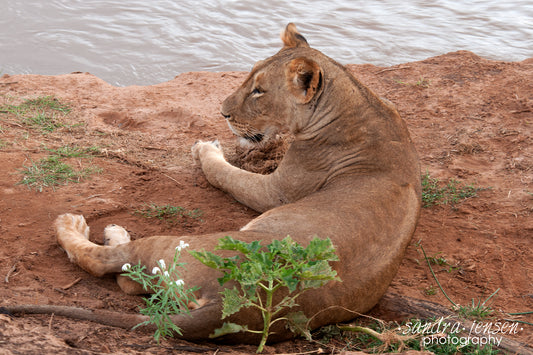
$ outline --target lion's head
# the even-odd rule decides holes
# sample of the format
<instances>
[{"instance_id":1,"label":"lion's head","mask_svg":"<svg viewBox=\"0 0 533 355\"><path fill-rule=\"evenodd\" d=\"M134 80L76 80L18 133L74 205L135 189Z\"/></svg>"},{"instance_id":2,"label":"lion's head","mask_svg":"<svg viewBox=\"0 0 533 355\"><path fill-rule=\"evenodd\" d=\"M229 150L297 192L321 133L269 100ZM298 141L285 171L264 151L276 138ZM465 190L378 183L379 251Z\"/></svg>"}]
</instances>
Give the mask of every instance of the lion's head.
<instances>
[{"instance_id":1,"label":"lion's head","mask_svg":"<svg viewBox=\"0 0 533 355\"><path fill-rule=\"evenodd\" d=\"M308 104L319 95L323 86L323 73L318 63L304 55L304 51L318 53L310 48L304 37L298 33L295 26L291 22L281 34L284 46L276 55L256 63L248 77L239 89L224 101L221 110L231 129L235 134L252 142L259 142L266 136L270 136L284 126L295 130L294 122L288 122L289 117L305 117L303 110L303 105Z\"/></svg>"}]
</instances>

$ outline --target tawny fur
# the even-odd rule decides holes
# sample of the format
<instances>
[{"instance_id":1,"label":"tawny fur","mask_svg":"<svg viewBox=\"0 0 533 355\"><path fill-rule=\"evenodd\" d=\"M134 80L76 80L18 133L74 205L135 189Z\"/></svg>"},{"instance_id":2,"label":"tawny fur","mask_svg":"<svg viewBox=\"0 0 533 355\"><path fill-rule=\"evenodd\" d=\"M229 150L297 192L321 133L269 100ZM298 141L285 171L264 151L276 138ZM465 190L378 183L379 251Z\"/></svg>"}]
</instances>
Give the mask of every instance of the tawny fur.
<instances>
[{"instance_id":1,"label":"tawny fur","mask_svg":"<svg viewBox=\"0 0 533 355\"><path fill-rule=\"evenodd\" d=\"M314 236L331 238L341 261L332 264L343 282L331 282L322 288L304 293L298 300L299 308L309 317L315 315L310 328L353 319L352 311L363 313L373 307L383 295L395 274L417 223L420 207L420 174L417 156L405 124L391 104L384 102L337 63L309 46L293 24L289 24L281 36L285 45L277 54L256 64L248 77L239 89L224 101L221 111L235 133L254 142L283 128L291 131L295 138L277 169L271 175L259 175L236 168L227 163L219 146L213 143L199 142L191 149L211 185L227 192L240 202L263 213L240 230L199 236L159 236L142 238L135 241L110 242L107 246L100 246L88 241L88 228L82 216L67 214L58 217L55 223L58 241L72 261L93 275L120 273L123 264L142 262L150 270L159 259L172 260L175 248L182 239L194 250L213 250L219 239L226 235L245 241L261 240L265 244L288 235L304 245ZM201 264L184 252L182 260L188 264L185 286L200 286L197 297L202 300L202 306L192 311L192 317L177 317L173 320L183 331L183 339L204 339L222 324L220 286L216 280L221 274ZM233 316L231 321L248 325L252 329L261 329L262 322L257 312L246 309ZM119 284L128 293L140 292L140 288L129 280L119 277ZM238 334L228 337L240 341L254 340L250 335ZM280 338L288 334L279 321Z\"/></svg>"}]
</instances>

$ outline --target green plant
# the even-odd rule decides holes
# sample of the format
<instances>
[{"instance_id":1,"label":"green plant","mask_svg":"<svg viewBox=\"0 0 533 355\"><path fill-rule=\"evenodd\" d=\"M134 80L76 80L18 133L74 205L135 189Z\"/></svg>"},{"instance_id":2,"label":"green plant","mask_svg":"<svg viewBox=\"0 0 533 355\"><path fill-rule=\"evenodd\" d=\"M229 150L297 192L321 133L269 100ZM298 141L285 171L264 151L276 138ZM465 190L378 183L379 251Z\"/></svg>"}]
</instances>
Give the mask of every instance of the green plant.
<instances>
[{"instance_id":1,"label":"green plant","mask_svg":"<svg viewBox=\"0 0 533 355\"><path fill-rule=\"evenodd\" d=\"M36 162L32 161L31 165L25 167L18 172L23 175L23 179L19 183L42 192L44 188L49 187L53 188L58 185L63 185L69 182L78 182L82 179L94 173L98 173L102 170L97 167L92 167L76 170L70 165L63 161L64 158L75 157L88 157L86 151L75 148L62 147L56 150L48 150L52 153Z\"/></svg>"},{"instance_id":2,"label":"green plant","mask_svg":"<svg viewBox=\"0 0 533 355\"><path fill-rule=\"evenodd\" d=\"M22 104L29 107L45 109L45 108L56 111L66 114L71 112L69 105L62 103L56 98L53 96L44 96L42 97L38 97L34 99L28 99Z\"/></svg>"},{"instance_id":3,"label":"green plant","mask_svg":"<svg viewBox=\"0 0 533 355\"><path fill-rule=\"evenodd\" d=\"M141 284L146 292L154 292L149 298L145 298L146 307L140 309L140 313L149 317L149 320L139 324L134 328L144 325L155 325L157 329L154 334L155 340L159 343L161 339L168 337L173 337L174 332L180 335L182 334L181 329L172 322L172 315L182 314L191 315L188 306L190 302L197 303L194 293L199 287L187 288L184 287L184 282L181 276L181 269L184 269L185 263L180 263L179 258L182 250L190 245L180 240L180 244L176 248L173 260L167 268L165 261L162 259L157 262L157 266L153 268L151 274L145 272L146 267L139 264L131 266L130 264L123 265L122 270L125 272L122 274Z\"/></svg>"},{"instance_id":4,"label":"green plant","mask_svg":"<svg viewBox=\"0 0 533 355\"><path fill-rule=\"evenodd\" d=\"M446 204L450 204L454 205L460 201L466 199L477 196L477 192L481 190L481 188L477 188L471 184L466 185L454 179L450 179L446 187L448 192L448 198L445 202Z\"/></svg>"},{"instance_id":5,"label":"green plant","mask_svg":"<svg viewBox=\"0 0 533 355\"><path fill-rule=\"evenodd\" d=\"M440 252L438 252L438 253L431 257L428 257L427 260L433 264L441 266L448 265L447 261L446 260L443 256L437 256L442 253Z\"/></svg>"},{"instance_id":6,"label":"green plant","mask_svg":"<svg viewBox=\"0 0 533 355\"><path fill-rule=\"evenodd\" d=\"M76 171L69 165L63 162L56 156L48 156L20 170L20 173L24 175L23 179L20 183L36 189L41 192L42 192L45 187L53 187L57 185L64 185L70 182L77 182L93 173L97 173L101 170L97 168L87 168Z\"/></svg>"},{"instance_id":7,"label":"green plant","mask_svg":"<svg viewBox=\"0 0 533 355\"><path fill-rule=\"evenodd\" d=\"M421 179L422 187L422 197L423 207L430 207L434 205L441 204L451 205L453 209L460 202L469 198L476 197L478 191L483 190L483 188L476 187L472 184L465 184L451 178L445 186L440 186L443 184L436 178L432 178L426 170L426 172Z\"/></svg>"},{"instance_id":8,"label":"green plant","mask_svg":"<svg viewBox=\"0 0 533 355\"><path fill-rule=\"evenodd\" d=\"M439 186L439 180L435 178L430 177L429 172L425 172L427 173L422 176L421 185L422 183L422 197L423 207L429 207L437 204L443 198L443 194L442 190Z\"/></svg>"},{"instance_id":9,"label":"green plant","mask_svg":"<svg viewBox=\"0 0 533 355\"><path fill-rule=\"evenodd\" d=\"M437 292L437 290L434 285L427 287L424 289L424 293L429 296L435 295Z\"/></svg>"},{"instance_id":10,"label":"green plant","mask_svg":"<svg viewBox=\"0 0 533 355\"><path fill-rule=\"evenodd\" d=\"M527 312L522 312L506 313L510 316L518 316L529 315L533 314L533 311L525 311ZM514 319L505 319L503 320L514 322L525 324L532 326L533 326L533 323L522 320Z\"/></svg>"},{"instance_id":11,"label":"green plant","mask_svg":"<svg viewBox=\"0 0 533 355\"><path fill-rule=\"evenodd\" d=\"M82 148L75 146L63 146L56 149L46 149L54 155L65 158L87 158L91 156L96 155L100 153L100 149L97 147Z\"/></svg>"},{"instance_id":12,"label":"green plant","mask_svg":"<svg viewBox=\"0 0 533 355\"><path fill-rule=\"evenodd\" d=\"M68 114L71 110L69 106L60 102L58 99L52 96L44 96L33 99L27 99L19 105L4 105L0 107L0 112L13 114L19 119L21 123L27 126L41 130L44 133L52 132L64 125L57 116L58 114L64 116Z\"/></svg>"},{"instance_id":13,"label":"green plant","mask_svg":"<svg viewBox=\"0 0 533 355\"><path fill-rule=\"evenodd\" d=\"M493 293L484 301L478 300L477 306L473 298L471 306L461 306L455 303L447 294L442 287L431 266L430 258L428 258L422 245L418 241L418 246L421 250L423 254L432 275L438 286L443 294L453 306L456 311L462 316L466 318L485 318L491 315L493 311L487 304L490 299L499 292L499 288Z\"/></svg>"},{"instance_id":14,"label":"green plant","mask_svg":"<svg viewBox=\"0 0 533 355\"><path fill-rule=\"evenodd\" d=\"M412 319L404 322L400 325L393 323L387 324L380 320L376 320L380 323L373 323L369 325L357 325L339 326L341 334L334 334L334 338L347 344L348 349L361 350L369 353L400 352L407 350L413 350L428 351L432 353L441 355L456 354L483 354L490 355L499 353L490 343L483 345L474 342L467 336L461 335L462 326L458 323L453 326L454 322L447 323L445 318L424 320L418 319ZM358 319L359 324L362 321Z\"/></svg>"},{"instance_id":15,"label":"green plant","mask_svg":"<svg viewBox=\"0 0 533 355\"><path fill-rule=\"evenodd\" d=\"M418 81L414 83L405 82L399 79L395 81L399 84L407 86L416 86L420 87L427 88L430 86L430 80L423 78L425 77L420 77Z\"/></svg>"},{"instance_id":16,"label":"green plant","mask_svg":"<svg viewBox=\"0 0 533 355\"><path fill-rule=\"evenodd\" d=\"M177 222L179 219L186 223L190 220L200 220L203 213L200 209L196 209L190 210L180 206L173 206L169 204L165 205L158 205L154 203L144 204L140 210L137 210L134 212L146 218L154 218L171 222Z\"/></svg>"},{"instance_id":17,"label":"green plant","mask_svg":"<svg viewBox=\"0 0 533 355\"><path fill-rule=\"evenodd\" d=\"M296 300L304 292L311 289L320 287L332 280L340 280L328 262L338 260L330 239L324 239L314 238L305 248L288 236L281 241L275 240L264 248L259 241L248 243L227 236L219 240L216 250L237 251L241 253L233 257L222 257L207 251L191 251L192 255L205 265L223 272L223 276L217 280L222 285L231 280L236 281L241 287L225 288L223 292L223 306L222 319L226 318L244 308L253 307L261 313L263 321L263 330L251 330L247 326L228 322L224 323L223 327L216 330L212 337L216 337L231 333L242 332L249 332L261 335L261 340L257 349L258 353L262 351L269 335L271 326L280 321L286 321L292 331L309 336L306 327L308 320L302 312L290 313L280 318L280 313L289 308L297 306ZM287 294L278 302L274 303L274 294L283 289Z\"/></svg>"},{"instance_id":18,"label":"green plant","mask_svg":"<svg viewBox=\"0 0 533 355\"><path fill-rule=\"evenodd\" d=\"M476 304L474 299L471 300L471 305L465 306L458 306L457 311L460 315L466 318L470 318L483 319L488 317L492 315L493 309L487 304L490 299L499 292L499 288L482 302L480 298Z\"/></svg>"},{"instance_id":19,"label":"green plant","mask_svg":"<svg viewBox=\"0 0 533 355\"><path fill-rule=\"evenodd\" d=\"M63 126L56 118L54 115L50 115L44 112L39 112L30 116L22 117L23 123L33 128L38 128L44 132L52 132L59 128Z\"/></svg>"}]
</instances>

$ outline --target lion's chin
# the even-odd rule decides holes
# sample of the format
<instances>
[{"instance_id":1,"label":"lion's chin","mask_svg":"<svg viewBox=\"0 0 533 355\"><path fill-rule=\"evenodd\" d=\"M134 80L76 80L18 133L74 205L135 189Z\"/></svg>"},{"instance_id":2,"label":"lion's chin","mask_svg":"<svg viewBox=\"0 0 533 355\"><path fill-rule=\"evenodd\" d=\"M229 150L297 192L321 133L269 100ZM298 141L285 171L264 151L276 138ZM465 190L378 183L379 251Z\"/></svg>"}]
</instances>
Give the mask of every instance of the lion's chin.
<instances>
[{"instance_id":1,"label":"lion's chin","mask_svg":"<svg viewBox=\"0 0 533 355\"><path fill-rule=\"evenodd\" d=\"M251 141L243 137L240 136L236 139L238 139L238 145L243 148L251 148L256 146L258 144L256 143Z\"/></svg>"},{"instance_id":2,"label":"lion's chin","mask_svg":"<svg viewBox=\"0 0 533 355\"><path fill-rule=\"evenodd\" d=\"M243 136L243 138L251 143L258 143L262 141L266 135L259 133L256 134L252 135L247 135Z\"/></svg>"},{"instance_id":3,"label":"lion's chin","mask_svg":"<svg viewBox=\"0 0 533 355\"><path fill-rule=\"evenodd\" d=\"M227 120L228 121L226 121L231 131L241 139L239 140L245 140L249 142L250 143L257 143L261 142L265 138L265 134L261 133L246 133L244 134L237 129Z\"/></svg>"}]
</instances>

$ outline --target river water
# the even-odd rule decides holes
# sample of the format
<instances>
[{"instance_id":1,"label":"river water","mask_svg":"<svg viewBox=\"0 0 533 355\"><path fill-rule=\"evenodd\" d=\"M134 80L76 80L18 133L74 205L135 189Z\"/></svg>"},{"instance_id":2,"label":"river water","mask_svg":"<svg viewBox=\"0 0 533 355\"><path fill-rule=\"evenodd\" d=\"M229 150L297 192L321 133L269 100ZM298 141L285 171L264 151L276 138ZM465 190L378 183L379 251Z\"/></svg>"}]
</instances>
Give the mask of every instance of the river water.
<instances>
[{"instance_id":1,"label":"river water","mask_svg":"<svg viewBox=\"0 0 533 355\"><path fill-rule=\"evenodd\" d=\"M200 0L196 1L144 0L1 0L0 33L0 73L16 74L29 73L53 75L77 71L90 72L114 85L147 85L170 80L180 73L190 71L214 71L249 70L255 61L266 58L280 49L279 31L289 22L294 22L312 46L344 64L368 63L385 66L423 59L432 56L463 49L472 51L484 58L511 61L519 61L533 56L533 0L456 1L452 0L415 1L405 0L330 0L324 1L302 0Z\"/></svg>"}]
</instances>

